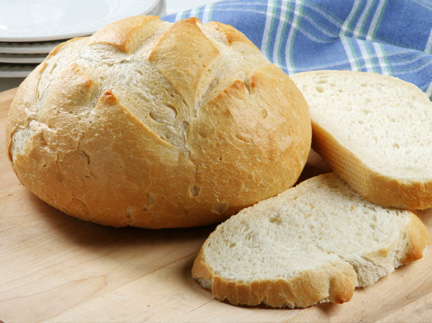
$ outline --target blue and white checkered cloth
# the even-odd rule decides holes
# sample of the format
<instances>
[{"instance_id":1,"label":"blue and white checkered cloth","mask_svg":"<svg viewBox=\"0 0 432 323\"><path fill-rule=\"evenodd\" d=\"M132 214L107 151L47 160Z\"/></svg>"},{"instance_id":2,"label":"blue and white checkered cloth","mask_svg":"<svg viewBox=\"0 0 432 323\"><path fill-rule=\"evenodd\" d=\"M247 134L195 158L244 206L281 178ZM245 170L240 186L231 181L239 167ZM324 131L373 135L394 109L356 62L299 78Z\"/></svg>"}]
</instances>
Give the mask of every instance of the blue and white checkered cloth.
<instances>
[{"instance_id":1,"label":"blue and white checkered cloth","mask_svg":"<svg viewBox=\"0 0 432 323\"><path fill-rule=\"evenodd\" d=\"M167 16L162 19L172 22L192 16L196 17L205 23L213 20L232 25L249 37L266 56L289 75L303 71L325 69L337 69L366 71L395 76L415 84L432 99L432 0L267 0L228 0Z\"/></svg>"}]
</instances>

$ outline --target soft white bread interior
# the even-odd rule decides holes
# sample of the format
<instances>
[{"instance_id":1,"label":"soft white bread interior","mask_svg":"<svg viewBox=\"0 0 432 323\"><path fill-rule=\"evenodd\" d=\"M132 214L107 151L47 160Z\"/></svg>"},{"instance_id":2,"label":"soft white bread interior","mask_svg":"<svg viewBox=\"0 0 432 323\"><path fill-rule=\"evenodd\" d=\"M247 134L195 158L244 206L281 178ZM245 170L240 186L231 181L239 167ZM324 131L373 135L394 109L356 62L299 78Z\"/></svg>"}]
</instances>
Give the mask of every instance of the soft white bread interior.
<instances>
[{"instance_id":1,"label":"soft white bread interior","mask_svg":"<svg viewBox=\"0 0 432 323\"><path fill-rule=\"evenodd\" d=\"M220 222L245 207L283 191L295 183L306 162L311 143L311 127L308 106L302 94L286 74L270 63L245 35L230 26L215 22L204 24L194 17L173 24L152 16L137 16L118 21L103 28L90 37L73 39L56 47L47 58L20 86L11 106L6 133L7 151L13 167L22 184L47 203L73 216L106 225L154 228L189 227Z\"/></svg>"},{"instance_id":2,"label":"soft white bread interior","mask_svg":"<svg viewBox=\"0 0 432 323\"><path fill-rule=\"evenodd\" d=\"M342 303L351 300L355 286L369 286L401 265L420 258L430 240L428 229L415 214L406 210L385 208L371 203L364 199L334 173L328 173L311 178L273 198L262 201L246 209L218 226L205 242L195 260L192 271L194 278L204 287L210 289L215 298L235 304L252 305L263 304L274 307L305 307L322 302Z\"/></svg>"},{"instance_id":3,"label":"soft white bread interior","mask_svg":"<svg viewBox=\"0 0 432 323\"><path fill-rule=\"evenodd\" d=\"M373 73L346 71L313 71L293 75L292 78L305 96L309 104L313 128L313 147L337 174L350 184L354 189L370 201L385 206L415 209L424 209L432 207L432 104L426 95L414 85L397 78Z\"/></svg>"}]
</instances>

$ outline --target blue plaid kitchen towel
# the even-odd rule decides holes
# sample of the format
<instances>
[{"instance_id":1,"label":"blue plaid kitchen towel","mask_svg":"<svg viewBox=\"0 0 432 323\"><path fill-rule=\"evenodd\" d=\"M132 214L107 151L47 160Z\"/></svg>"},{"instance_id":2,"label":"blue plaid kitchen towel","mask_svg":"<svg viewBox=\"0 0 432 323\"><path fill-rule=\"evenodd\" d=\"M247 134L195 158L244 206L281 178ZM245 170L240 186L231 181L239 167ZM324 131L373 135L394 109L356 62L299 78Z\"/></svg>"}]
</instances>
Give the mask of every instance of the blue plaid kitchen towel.
<instances>
[{"instance_id":1,"label":"blue plaid kitchen towel","mask_svg":"<svg viewBox=\"0 0 432 323\"><path fill-rule=\"evenodd\" d=\"M249 37L268 59L285 71L288 75L309 70L330 69L356 70L373 72L395 76L415 84L432 99L432 0L267 0L228 0L163 17L164 20L172 22L193 16L198 18L205 23L212 20L232 25Z\"/></svg>"}]
</instances>

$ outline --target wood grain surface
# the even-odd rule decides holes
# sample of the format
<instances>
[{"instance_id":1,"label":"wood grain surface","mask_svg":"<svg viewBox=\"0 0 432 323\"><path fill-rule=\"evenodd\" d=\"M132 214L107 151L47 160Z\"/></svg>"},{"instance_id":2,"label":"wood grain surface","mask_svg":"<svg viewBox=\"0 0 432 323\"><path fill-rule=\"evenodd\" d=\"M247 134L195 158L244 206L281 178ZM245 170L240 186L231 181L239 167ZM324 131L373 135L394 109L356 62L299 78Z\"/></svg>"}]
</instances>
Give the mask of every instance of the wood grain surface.
<instances>
[{"instance_id":1,"label":"wood grain surface","mask_svg":"<svg viewBox=\"0 0 432 323\"><path fill-rule=\"evenodd\" d=\"M0 320L6 323L15 322L360 322L432 322L432 256L430 252L422 259L410 265L399 268L392 274L380 280L372 287L357 289L351 302L340 305L324 304L301 310L238 307L214 300L209 293L192 280L190 272L193 260L202 243L215 227L174 230L149 230L133 228L111 228L82 221L68 216L52 208L34 196L19 183L7 159L4 134L9 106L16 90L10 90L0 94L0 267ZM424 221L432 229L432 211L428 210L422 213ZM313 171L306 170L304 178Z\"/></svg>"}]
</instances>

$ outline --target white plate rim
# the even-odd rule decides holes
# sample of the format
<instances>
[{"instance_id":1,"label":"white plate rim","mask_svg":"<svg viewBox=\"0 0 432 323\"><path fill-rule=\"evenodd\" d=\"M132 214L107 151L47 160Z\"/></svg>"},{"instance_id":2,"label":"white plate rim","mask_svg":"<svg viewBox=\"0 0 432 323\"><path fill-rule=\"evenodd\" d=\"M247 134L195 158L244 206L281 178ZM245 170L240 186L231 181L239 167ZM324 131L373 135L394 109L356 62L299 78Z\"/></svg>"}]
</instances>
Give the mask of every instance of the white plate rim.
<instances>
[{"instance_id":1,"label":"white plate rim","mask_svg":"<svg viewBox=\"0 0 432 323\"><path fill-rule=\"evenodd\" d=\"M46 54L51 50L45 51L47 47L52 48L56 46L66 40L60 40L58 41L32 42L18 43L4 43L0 42L0 49L0 53L5 53L2 49L6 49L9 46L14 46L13 50L18 48L18 52L10 51L5 50L7 54ZM27 77L39 64L18 64L0 63L0 81L8 78L11 79L18 79ZM146 14L162 16L166 14L165 0L161 0L151 11ZM6 46L3 48L1 47L2 45ZM20 45L23 48L19 49ZM43 51L41 53L41 47Z\"/></svg>"},{"instance_id":2,"label":"white plate rim","mask_svg":"<svg viewBox=\"0 0 432 323\"><path fill-rule=\"evenodd\" d=\"M0 78L21 78L26 77L39 65L37 64L32 64L18 65L14 64L0 63Z\"/></svg>"},{"instance_id":3,"label":"white plate rim","mask_svg":"<svg viewBox=\"0 0 432 323\"><path fill-rule=\"evenodd\" d=\"M58 45L63 42L67 41L69 39L61 39L59 40L43 41L21 42L4 42L0 41L0 54L47 54ZM165 8L165 0L161 0L158 5L151 11L146 14L163 16L166 13Z\"/></svg>"},{"instance_id":4,"label":"white plate rim","mask_svg":"<svg viewBox=\"0 0 432 323\"><path fill-rule=\"evenodd\" d=\"M0 53L0 63L6 63L27 64L38 64L42 62L46 57L48 55L44 54L16 54Z\"/></svg>"},{"instance_id":5,"label":"white plate rim","mask_svg":"<svg viewBox=\"0 0 432 323\"><path fill-rule=\"evenodd\" d=\"M57 41L35 42L0 42L0 53L3 54L47 54L59 44L67 40L60 40L62 41Z\"/></svg>"},{"instance_id":6,"label":"white plate rim","mask_svg":"<svg viewBox=\"0 0 432 323\"><path fill-rule=\"evenodd\" d=\"M99 20L92 22L85 26L77 26L77 29L67 28L62 29L60 28L53 30L48 28L50 31L45 31L38 29L32 30L33 34L31 35L20 35L20 31L16 30L0 30L0 41L9 42L34 42L49 41L89 35L91 34L105 25L116 20L135 15L142 15L150 12L160 4L160 0L100 0L108 2L117 1L117 5L118 7L116 11L112 11Z\"/></svg>"}]
</instances>

